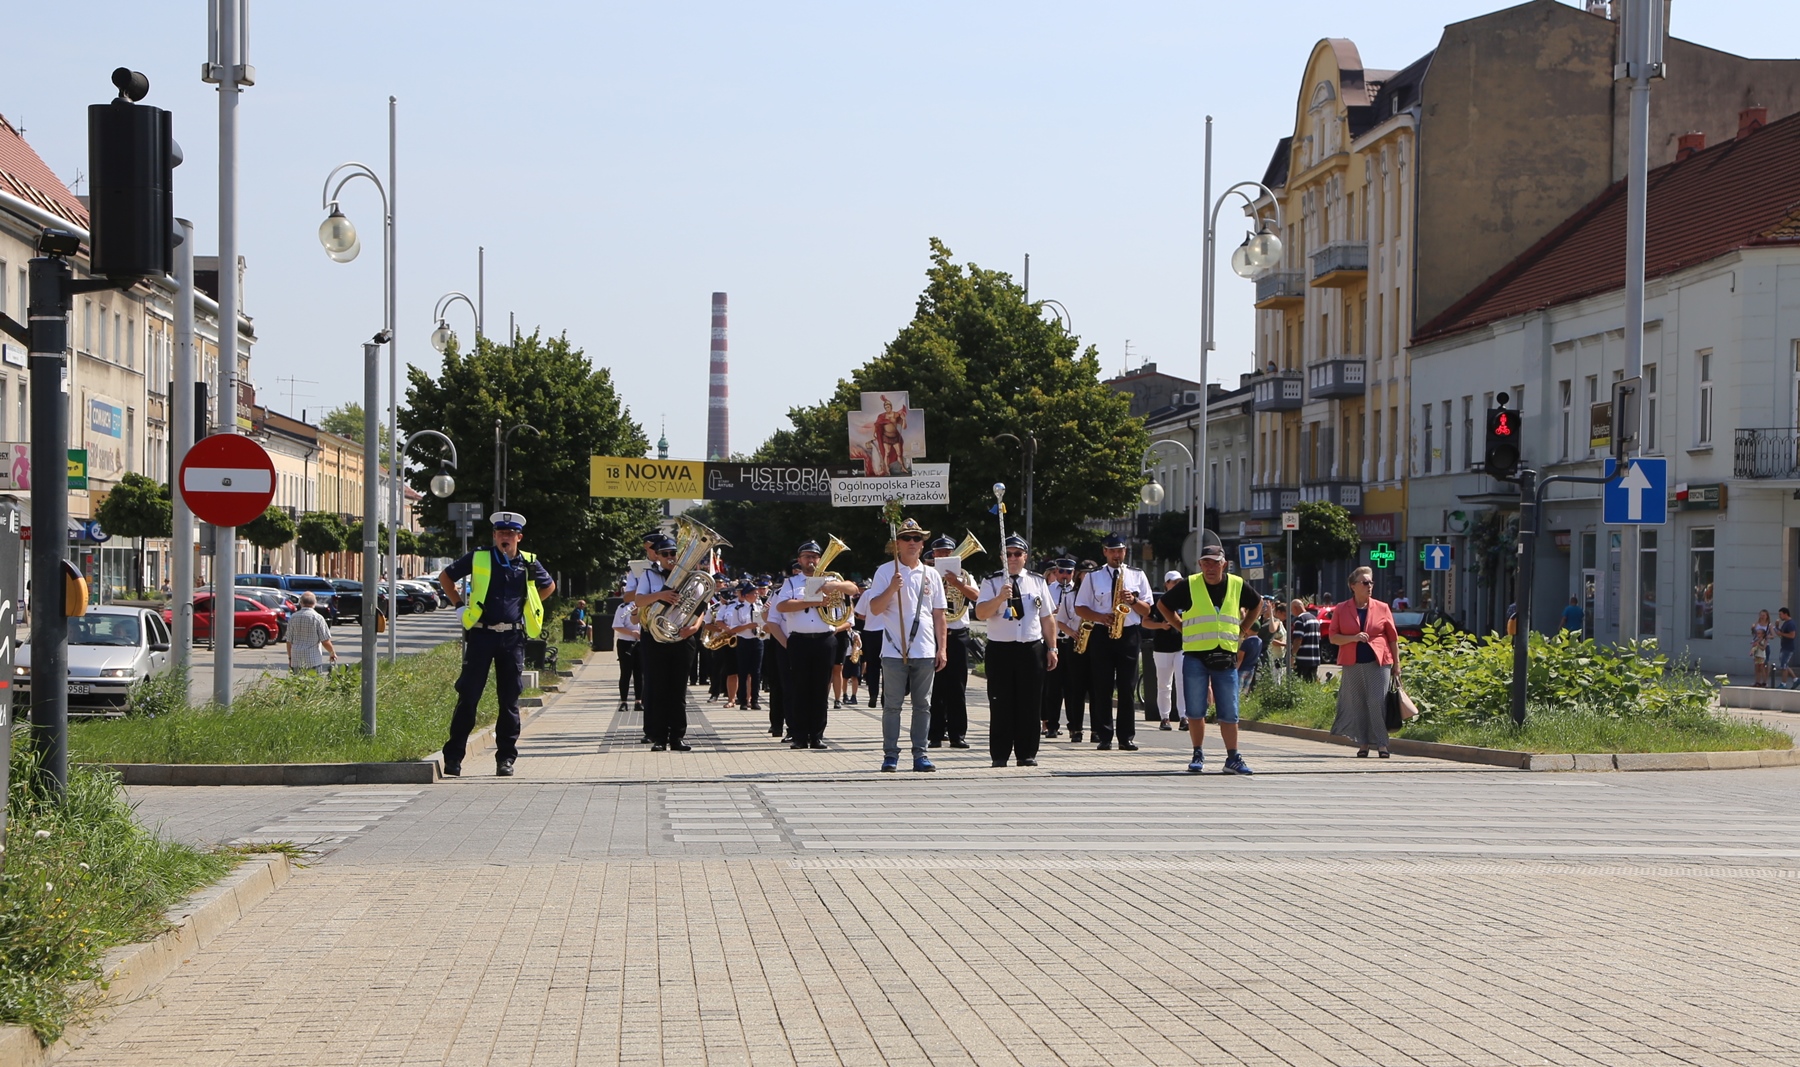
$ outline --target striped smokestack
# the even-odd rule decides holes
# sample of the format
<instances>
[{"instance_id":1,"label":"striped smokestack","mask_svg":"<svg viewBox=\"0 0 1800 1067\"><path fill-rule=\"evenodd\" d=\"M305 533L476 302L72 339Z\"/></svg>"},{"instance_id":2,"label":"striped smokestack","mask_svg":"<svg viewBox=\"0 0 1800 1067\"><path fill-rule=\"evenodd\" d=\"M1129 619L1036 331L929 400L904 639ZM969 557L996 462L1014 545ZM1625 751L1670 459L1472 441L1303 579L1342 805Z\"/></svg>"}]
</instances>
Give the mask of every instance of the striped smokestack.
<instances>
[{"instance_id":1,"label":"striped smokestack","mask_svg":"<svg viewBox=\"0 0 1800 1067\"><path fill-rule=\"evenodd\" d=\"M712 296L712 304L707 459L711 461L729 460L729 411L727 321L727 293L715 292Z\"/></svg>"}]
</instances>

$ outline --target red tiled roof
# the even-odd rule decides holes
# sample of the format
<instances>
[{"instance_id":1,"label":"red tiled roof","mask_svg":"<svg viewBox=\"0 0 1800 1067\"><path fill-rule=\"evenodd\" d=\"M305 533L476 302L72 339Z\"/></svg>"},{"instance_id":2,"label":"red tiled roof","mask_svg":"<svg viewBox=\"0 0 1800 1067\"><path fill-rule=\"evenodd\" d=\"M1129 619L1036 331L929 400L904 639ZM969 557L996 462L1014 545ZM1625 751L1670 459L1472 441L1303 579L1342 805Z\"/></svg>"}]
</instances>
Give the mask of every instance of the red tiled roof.
<instances>
[{"instance_id":1,"label":"red tiled roof","mask_svg":"<svg viewBox=\"0 0 1800 1067\"><path fill-rule=\"evenodd\" d=\"M88 211L4 117L0 115L0 189L49 211L85 229L89 223Z\"/></svg>"},{"instance_id":2,"label":"red tiled roof","mask_svg":"<svg viewBox=\"0 0 1800 1067\"><path fill-rule=\"evenodd\" d=\"M1743 247L1800 241L1800 113L1677 162L1652 170L1648 179L1646 277L1666 275ZM1527 312L1624 287L1627 184L1620 180L1415 333L1414 341L1434 339Z\"/></svg>"}]
</instances>

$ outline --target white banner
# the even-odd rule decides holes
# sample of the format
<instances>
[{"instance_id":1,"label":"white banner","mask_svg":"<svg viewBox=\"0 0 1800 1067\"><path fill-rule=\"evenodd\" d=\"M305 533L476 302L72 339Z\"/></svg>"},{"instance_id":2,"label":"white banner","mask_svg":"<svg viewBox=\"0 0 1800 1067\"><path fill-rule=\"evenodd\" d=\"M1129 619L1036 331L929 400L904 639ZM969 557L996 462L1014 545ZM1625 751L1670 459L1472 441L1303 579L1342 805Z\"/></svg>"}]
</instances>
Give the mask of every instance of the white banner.
<instances>
[{"instance_id":1,"label":"white banner","mask_svg":"<svg viewBox=\"0 0 1800 1067\"><path fill-rule=\"evenodd\" d=\"M950 465L946 463L915 463L909 476L887 477L833 477L831 484L832 505L836 507L881 506L891 498L898 497L908 504L927 505L946 505L950 502L948 482Z\"/></svg>"}]
</instances>

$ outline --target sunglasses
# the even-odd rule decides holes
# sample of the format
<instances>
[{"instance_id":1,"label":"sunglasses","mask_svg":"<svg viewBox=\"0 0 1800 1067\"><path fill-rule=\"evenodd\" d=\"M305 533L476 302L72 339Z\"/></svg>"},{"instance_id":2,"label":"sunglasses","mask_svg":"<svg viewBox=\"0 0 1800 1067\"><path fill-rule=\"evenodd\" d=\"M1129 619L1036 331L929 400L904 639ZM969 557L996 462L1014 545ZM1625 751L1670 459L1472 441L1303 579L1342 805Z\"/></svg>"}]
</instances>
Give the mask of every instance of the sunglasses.
<instances>
[{"instance_id":1,"label":"sunglasses","mask_svg":"<svg viewBox=\"0 0 1800 1067\"><path fill-rule=\"evenodd\" d=\"M1361 580L1357 580L1351 583L1354 585L1366 585L1371 586L1375 583L1372 580L1365 579Z\"/></svg>"},{"instance_id":2,"label":"sunglasses","mask_svg":"<svg viewBox=\"0 0 1800 1067\"><path fill-rule=\"evenodd\" d=\"M1004 554L1008 558L1021 558L1026 554L1020 551L1008 551Z\"/></svg>"},{"instance_id":3,"label":"sunglasses","mask_svg":"<svg viewBox=\"0 0 1800 1067\"><path fill-rule=\"evenodd\" d=\"M676 556L677 552L673 550L664 550L657 553L660 556L666 558L672 558Z\"/></svg>"},{"instance_id":4,"label":"sunglasses","mask_svg":"<svg viewBox=\"0 0 1800 1067\"><path fill-rule=\"evenodd\" d=\"M921 543L925 540L923 536L909 535L902 535L897 539L903 542L908 542Z\"/></svg>"}]
</instances>

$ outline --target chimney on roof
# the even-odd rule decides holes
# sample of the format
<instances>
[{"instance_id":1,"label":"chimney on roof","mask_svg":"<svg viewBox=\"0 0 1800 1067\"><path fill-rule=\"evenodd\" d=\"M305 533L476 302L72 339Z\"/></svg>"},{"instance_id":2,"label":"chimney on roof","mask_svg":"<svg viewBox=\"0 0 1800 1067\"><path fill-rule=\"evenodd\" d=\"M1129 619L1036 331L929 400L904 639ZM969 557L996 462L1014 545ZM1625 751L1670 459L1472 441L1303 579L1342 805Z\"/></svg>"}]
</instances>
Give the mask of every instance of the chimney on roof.
<instances>
[{"instance_id":1,"label":"chimney on roof","mask_svg":"<svg viewBox=\"0 0 1800 1067\"><path fill-rule=\"evenodd\" d=\"M1742 109L1739 114L1739 126L1736 138L1742 139L1767 124L1767 107L1757 106Z\"/></svg>"},{"instance_id":2,"label":"chimney on roof","mask_svg":"<svg viewBox=\"0 0 1800 1067\"><path fill-rule=\"evenodd\" d=\"M1702 151L1705 147L1705 134L1701 131L1689 131L1679 137L1675 161L1680 162Z\"/></svg>"}]
</instances>

